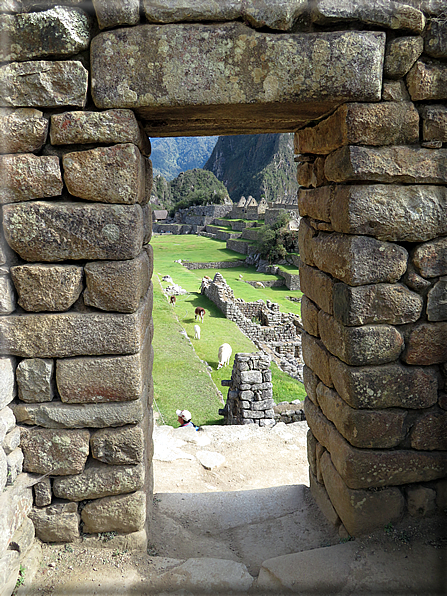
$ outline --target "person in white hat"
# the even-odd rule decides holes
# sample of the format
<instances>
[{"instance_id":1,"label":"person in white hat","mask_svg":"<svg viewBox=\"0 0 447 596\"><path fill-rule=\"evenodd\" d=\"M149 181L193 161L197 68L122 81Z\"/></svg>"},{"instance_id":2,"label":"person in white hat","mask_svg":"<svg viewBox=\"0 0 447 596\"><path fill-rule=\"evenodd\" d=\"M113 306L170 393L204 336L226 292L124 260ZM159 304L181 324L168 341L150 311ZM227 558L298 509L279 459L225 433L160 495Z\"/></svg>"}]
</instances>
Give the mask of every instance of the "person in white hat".
<instances>
[{"instance_id":1,"label":"person in white hat","mask_svg":"<svg viewBox=\"0 0 447 596\"><path fill-rule=\"evenodd\" d=\"M176 412L180 426L180 428L190 427L194 427L194 425L191 421L191 413L187 410L176 410Z\"/></svg>"}]
</instances>

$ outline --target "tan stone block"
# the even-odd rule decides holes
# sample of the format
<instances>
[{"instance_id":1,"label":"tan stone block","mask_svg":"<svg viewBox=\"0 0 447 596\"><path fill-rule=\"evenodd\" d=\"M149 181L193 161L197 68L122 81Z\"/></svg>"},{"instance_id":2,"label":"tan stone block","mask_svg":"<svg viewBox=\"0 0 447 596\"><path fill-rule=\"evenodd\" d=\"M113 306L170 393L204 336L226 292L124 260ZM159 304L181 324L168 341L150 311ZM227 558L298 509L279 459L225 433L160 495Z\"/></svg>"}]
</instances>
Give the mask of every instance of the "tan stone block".
<instances>
[{"instance_id":1,"label":"tan stone block","mask_svg":"<svg viewBox=\"0 0 447 596\"><path fill-rule=\"evenodd\" d=\"M410 434L411 448L430 451L435 450L447 450L447 412L440 410L435 410L421 415L414 424Z\"/></svg>"},{"instance_id":2,"label":"tan stone block","mask_svg":"<svg viewBox=\"0 0 447 596\"><path fill-rule=\"evenodd\" d=\"M15 110L9 109L0 109L0 153L6 154L21 153L31 153L40 151L46 140L48 131L49 120L44 117L41 111L30 108L20 108Z\"/></svg>"},{"instance_id":3,"label":"tan stone block","mask_svg":"<svg viewBox=\"0 0 447 596\"><path fill-rule=\"evenodd\" d=\"M4 204L31 200L37 198L54 197L61 194L63 187L62 177L60 169L59 161L56 157L46 156L37 156L28 153L15 155L0 155L0 169L2 173L2 180L0 184L0 204Z\"/></svg>"},{"instance_id":4,"label":"tan stone block","mask_svg":"<svg viewBox=\"0 0 447 596\"><path fill-rule=\"evenodd\" d=\"M52 496L51 481L49 477L45 477L41 482L37 482L33 487L34 497L34 502L37 507L43 507L51 504Z\"/></svg>"},{"instance_id":5,"label":"tan stone block","mask_svg":"<svg viewBox=\"0 0 447 596\"><path fill-rule=\"evenodd\" d=\"M336 182L363 181L393 183L426 184L447 184L447 173L444 166L447 158L447 149L434 150L416 147L399 146L376 148L371 147L347 146L335 151L326 158L325 167L325 174L328 181Z\"/></svg>"},{"instance_id":6,"label":"tan stone block","mask_svg":"<svg viewBox=\"0 0 447 596\"><path fill-rule=\"evenodd\" d=\"M405 84L403 80L392 81L388 80L384 80L383 83L382 97L382 101L392 101L394 102L409 101L410 97Z\"/></svg>"},{"instance_id":7,"label":"tan stone block","mask_svg":"<svg viewBox=\"0 0 447 596\"><path fill-rule=\"evenodd\" d=\"M19 296L18 303L24 310L33 312L52 311L64 311L69 309L79 297L83 288L83 267L71 265L57 265L31 264L11 267L11 275L14 285Z\"/></svg>"},{"instance_id":8,"label":"tan stone block","mask_svg":"<svg viewBox=\"0 0 447 596\"><path fill-rule=\"evenodd\" d=\"M14 288L13 284L7 275L2 275L0 271L0 315L7 315L13 313L16 309L16 301L14 292Z\"/></svg>"},{"instance_id":9,"label":"tan stone block","mask_svg":"<svg viewBox=\"0 0 447 596\"><path fill-rule=\"evenodd\" d=\"M418 60L407 76L407 88L413 101L419 101L447 99L447 65L440 63L426 63Z\"/></svg>"},{"instance_id":10,"label":"tan stone block","mask_svg":"<svg viewBox=\"0 0 447 596\"><path fill-rule=\"evenodd\" d=\"M438 238L417 247L412 254L412 262L422 277L429 278L447 275L447 237Z\"/></svg>"},{"instance_id":11,"label":"tan stone block","mask_svg":"<svg viewBox=\"0 0 447 596\"><path fill-rule=\"evenodd\" d=\"M132 143L124 143L108 147L104 147L83 151L68 153L63 156L64 180L71 195L90 201L118 204L135 204L143 201L145 194L145 160L138 148Z\"/></svg>"},{"instance_id":12,"label":"tan stone block","mask_svg":"<svg viewBox=\"0 0 447 596\"><path fill-rule=\"evenodd\" d=\"M305 162L299 164L297 168L297 182L300 187L309 188L312 186L313 166L313 162Z\"/></svg>"},{"instance_id":13,"label":"tan stone block","mask_svg":"<svg viewBox=\"0 0 447 596\"><path fill-rule=\"evenodd\" d=\"M300 287L302 292L320 308L329 314L333 314L333 292L334 282L332 278L321 271L303 264L300 264ZM313 335L317 335L319 334L314 332ZM316 330L315 325L312 329Z\"/></svg>"},{"instance_id":14,"label":"tan stone block","mask_svg":"<svg viewBox=\"0 0 447 596\"><path fill-rule=\"evenodd\" d=\"M424 46L424 41L422 37L410 36L412 37L401 37L391 40L387 45L384 66L384 76L391 79L399 79L405 76L423 52Z\"/></svg>"},{"instance_id":15,"label":"tan stone block","mask_svg":"<svg viewBox=\"0 0 447 596\"><path fill-rule=\"evenodd\" d=\"M140 20L140 11L139 0L126 0L123 2L111 2L107 0L93 0L93 4L100 29L104 29L112 27L127 25L137 25Z\"/></svg>"},{"instance_id":16,"label":"tan stone block","mask_svg":"<svg viewBox=\"0 0 447 596\"><path fill-rule=\"evenodd\" d=\"M330 373L335 388L338 393L351 407L359 409L378 409L394 407L401 408L417 409L428 408L436 403L438 394L438 375L436 369L426 367L404 366L399 363L379 366L353 367L347 365L337 358L330 358Z\"/></svg>"},{"instance_id":17,"label":"tan stone block","mask_svg":"<svg viewBox=\"0 0 447 596\"><path fill-rule=\"evenodd\" d=\"M407 412L395 409L377 410L360 410L352 408L333 390L320 383L316 391L319 406L324 414L336 427L339 432L349 443L355 447L373 449L385 449L398 446L404 439L407 431L406 422Z\"/></svg>"},{"instance_id":18,"label":"tan stone block","mask_svg":"<svg viewBox=\"0 0 447 596\"><path fill-rule=\"evenodd\" d=\"M298 192L298 204L301 217L308 216L314 219L327 222L331 222L331 208L333 193L333 186L323 186L321 187L307 190L300 188Z\"/></svg>"},{"instance_id":19,"label":"tan stone block","mask_svg":"<svg viewBox=\"0 0 447 596\"><path fill-rule=\"evenodd\" d=\"M329 361L330 355L321 341L303 332L302 337L302 351L304 363L328 386L332 387L332 383L329 368Z\"/></svg>"},{"instance_id":20,"label":"tan stone block","mask_svg":"<svg viewBox=\"0 0 447 596\"><path fill-rule=\"evenodd\" d=\"M321 340L328 351L348 365L358 366L383 364L397 360L404 347L403 337L397 329L389 325L367 325L359 327L348 327L341 324L333 317L320 310L318 323Z\"/></svg>"},{"instance_id":21,"label":"tan stone block","mask_svg":"<svg viewBox=\"0 0 447 596\"><path fill-rule=\"evenodd\" d=\"M310 430L307 433L307 458L309 465L309 475L316 476L316 446L317 442Z\"/></svg>"},{"instance_id":22,"label":"tan stone block","mask_svg":"<svg viewBox=\"0 0 447 596\"><path fill-rule=\"evenodd\" d=\"M447 322L438 322L436 323L423 323L416 325L410 333L406 341L406 347L403 359L407 364L424 365L438 364L447 361Z\"/></svg>"},{"instance_id":23,"label":"tan stone block","mask_svg":"<svg viewBox=\"0 0 447 596\"><path fill-rule=\"evenodd\" d=\"M424 141L433 141L431 140L447 142L447 107L442 105L429 105L424 107L421 113L423 127L422 129Z\"/></svg>"},{"instance_id":24,"label":"tan stone block","mask_svg":"<svg viewBox=\"0 0 447 596\"><path fill-rule=\"evenodd\" d=\"M81 516L84 525L83 529L85 533L89 533L108 532L112 531L125 533L138 531L142 529L146 520L146 496L144 492L140 491L127 495L123 495L107 497L100 499L96 499L86 504L82 511Z\"/></svg>"},{"instance_id":25,"label":"tan stone block","mask_svg":"<svg viewBox=\"0 0 447 596\"><path fill-rule=\"evenodd\" d=\"M300 249L300 264L305 264L311 266L315 266L312 253L312 240L316 234L315 230L311 227L309 219L303 217L300 221L300 225L298 233L298 242Z\"/></svg>"},{"instance_id":26,"label":"tan stone block","mask_svg":"<svg viewBox=\"0 0 447 596\"><path fill-rule=\"evenodd\" d=\"M31 428L21 427L21 445L24 455L24 471L40 474L63 475L77 474L83 471L89 452L89 444L90 434L88 430L58 430L39 428Z\"/></svg>"},{"instance_id":27,"label":"tan stone block","mask_svg":"<svg viewBox=\"0 0 447 596\"><path fill-rule=\"evenodd\" d=\"M149 276L149 260L146 252L142 251L136 259L121 261L104 261L87 263L84 268L87 287L83 295L84 303L102 310L128 313L135 312L139 307L141 301L149 290L152 294L152 288Z\"/></svg>"},{"instance_id":28,"label":"tan stone block","mask_svg":"<svg viewBox=\"0 0 447 596\"><path fill-rule=\"evenodd\" d=\"M303 296L301 300L301 315L303 326L307 333L314 336L319 337L318 328L318 313L319 309L314 303L305 296Z\"/></svg>"},{"instance_id":29,"label":"tan stone block","mask_svg":"<svg viewBox=\"0 0 447 596\"><path fill-rule=\"evenodd\" d=\"M326 155L345 145L360 145L377 146L413 144L419 141L419 115L413 104L409 102L368 103L350 103L342 105L335 113L315 126L298 131L299 143L299 152L304 153L322 154Z\"/></svg>"},{"instance_id":30,"label":"tan stone block","mask_svg":"<svg viewBox=\"0 0 447 596\"><path fill-rule=\"evenodd\" d=\"M310 478L310 490L312 495L320 510L329 522L336 527L340 526L341 521L330 499L325 487L317 481L315 475L311 473L309 476Z\"/></svg>"},{"instance_id":31,"label":"tan stone block","mask_svg":"<svg viewBox=\"0 0 447 596\"><path fill-rule=\"evenodd\" d=\"M32 358L23 360L17 365L16 374L18 389L18 395L19 399L25 402L31 403L52 401L55 394L55 390L53 374L54 370L54 363L52 359L46 359Z\"/></svg>"},{"instance_id":32,"label":"tan stone block","mask_svg":"<svg viewBox=\"0 0 447 596\"><path fill-rule=\"evenodd\" d=\"M15 378L15 366L16 362L14 358L8 357L0 357L0 378L2 382L0 384L0 410L2 410L13 400L17 393Z\"/></svg>"},{"instance_id":33,"label":"tan stone block","mask_svg":"<svg viewBox=\"0 0 447 596\"><path fill-rule=\"evenodd\" d=\"M11 107L53 108L66 106L83 108L86 102L89 74L80 61L72 60L65 61L40 61L14 62L0 67L0 106Z\"/></svg>"},{"instance_id":34,"label":"tan stone block","mask_svg":"<svg viewBox=\"0 0 447 596\"><path fill-rule=\"evenodd\" d=\"M41 509L34 506L30 513L30 517L34 524L37 537L44 542L72 542L80 537L79 523L81 518L77 512L77 503L54 502L53 504Z\"/></svg>"},{"instance_id":35,"label":"tan stone block","mask_svg":"<svg viewBox=\"0 0 447 596\"><path fill-rule=\"evenodd\" d=\"M326 452L322 459L322 469L325 487L331 502L350 536L360 536L376 529L385 527L388 523L398 522L403 513L405 500L400 490L394 487L377 492L362 490L351 490L345 483L333 464L330 455Z\"/></svg>"},{"instance_id":36,"label":"tan stone block","mask_svg":"<svg viewBox=\"0 0 447 596\"><path fill-rule=\"evenodd\" d=\"M90 442L91 446L92 457L98 460L111 465L130 464L138 464L143 460L144 450L144 441L142 428L133 426L128 426L120 428L114 428L102 429L92 433Z\"/></svg>"},{"instance_id":37,"label":"tan stone block","mask_svg":"<svg viewBox=\"0 0 447 596\"><path fill-rule=\"evenodd\" d=\"M327 233L321 232L311 240L313 261L319 269L352 286L384 282L394 283L404 274L407 266L408 254L406 250L398 245L377 240L368 236L354 236L335 233Z\"/></svg>"},{"instance_id":38,"label":"tan stone block","mask_svg":"<svg viewBox=\"0 0 447 596\"><path fill-rule=\"evenodd\" d=\"M318 405L316 394L316 388L319 382L318 378L308 366L304 365L303 370L303 381L306 391L307 395L312 402Z\"/></svg>"}]
</instances>

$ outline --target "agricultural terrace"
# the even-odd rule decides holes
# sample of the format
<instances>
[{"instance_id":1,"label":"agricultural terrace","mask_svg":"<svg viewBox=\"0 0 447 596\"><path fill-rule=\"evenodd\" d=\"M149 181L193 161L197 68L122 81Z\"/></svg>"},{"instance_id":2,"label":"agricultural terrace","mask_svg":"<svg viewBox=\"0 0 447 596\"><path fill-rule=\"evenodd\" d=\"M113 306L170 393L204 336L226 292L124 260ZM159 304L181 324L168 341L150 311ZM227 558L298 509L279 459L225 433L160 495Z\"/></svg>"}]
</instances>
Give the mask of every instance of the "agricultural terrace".
<instances>
[{"instance_id":1,"label":"agricultural terrace","mask_svg":"<svg viewBox=\"0 0 447 596\"><path fill-rule=\"evenodd\" d=\"M176 409L189 409L193 415L193 422L198 425L223 423L223 418L218 415L218 409L224 406L218 391L226 397L227 389L221 386L221 380L230 378L235 352L257 352L256 346L242 333L234 322L227 320L216 306L200 293L200 283L204 275L214 276L217 271L221 273L232 288L236 297L246 301L271 300L279 303L282 311L299 314L300 303L287 300L286 296L301 296L300 292L292 292L285 287L275 288L254 288L242 280L262 281L274 279L274 277L256 272L255 268L246 266L227 269L188 270L175 261L179 259L195 262L236 261L242 259L240 254L226 249L225 242L194 235L164 235L153 237L151 241L155 255L154 286L154 366L153 370L155 411L161 413L160 421L173 426L177 425ZM305 393L303 385L282 372L272 363L274 399L276 403L287 400L304 399ZM176 306L172 308L163 293L168 284L160 280L167 274L189 294L178 296ZM219 345L226 342L232 346L233 352L229 367L217 369L217 356ZM201 340L194 339L194 309L200 305L207 311L201 328Z\"/></svg>"}]
</instances>

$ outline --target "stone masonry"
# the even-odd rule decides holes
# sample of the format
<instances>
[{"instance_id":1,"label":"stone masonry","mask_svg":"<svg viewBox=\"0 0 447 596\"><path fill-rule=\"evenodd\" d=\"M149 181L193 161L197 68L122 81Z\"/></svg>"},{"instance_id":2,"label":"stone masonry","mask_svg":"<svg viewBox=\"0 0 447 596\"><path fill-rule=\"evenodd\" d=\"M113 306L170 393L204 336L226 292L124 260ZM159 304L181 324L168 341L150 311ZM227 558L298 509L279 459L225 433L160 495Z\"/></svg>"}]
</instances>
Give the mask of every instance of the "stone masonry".
<instances>
[{"instance_id":1,"label":"stone masonry","mask_svg":"<svg viewBox=\"0 0 447 596\"><path fill-rule=\"evenodd\" d=\"M220 1L178 0L154 1L11 0L2 4L0 86L0 205L2 221L0 244L0 559L5 596L13 591L20 563L32 548L34 532L44 540L76 540L82 531L90 541L97 533L117 532L108 545L146 548L148 508L152 501L151 466L152 269L150 195L152 176L148 136L296 132L300 194L303 313L303 349L312 491L322 510L344 533L361 534L406 515L424 515L446 509L446 409L447 344L446 283L447 37L444 0L424 0L352 2L345 0Z\"/></svg>"}]
</instances>

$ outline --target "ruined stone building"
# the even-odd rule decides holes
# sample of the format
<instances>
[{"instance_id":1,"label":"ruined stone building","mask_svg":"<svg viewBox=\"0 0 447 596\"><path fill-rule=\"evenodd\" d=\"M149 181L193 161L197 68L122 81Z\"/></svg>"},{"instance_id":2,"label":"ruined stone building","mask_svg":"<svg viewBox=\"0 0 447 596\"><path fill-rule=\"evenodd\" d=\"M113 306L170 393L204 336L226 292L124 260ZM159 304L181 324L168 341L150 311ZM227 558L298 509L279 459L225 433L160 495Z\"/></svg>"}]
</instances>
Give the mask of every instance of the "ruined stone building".
<instances>
[{"instance_id":1,"label":"ruined stone building","mask_svg":"<svg viewBox=\"0 0 447 596\"><path fill-rule=\"evenodd\" d=\"M0 289L0 560L9 586L37 536L46 541L73 541L83 532L89 542L100 532L115 532L114 546L146 549L152 498L152 269L150 192L152 177L148 136L209 135L295 132L299 191L302 307L309 465L311 492L324 513L342 532L357 536L406 516L428 516L447 508L447 297L447 29L444 0L424 0L351 2L347 0L263 0L204 2L193 0L130 0L117 4L106 0L7 0L2 3L0 61L1 206Z\"/></svg>"}]
</instances>

